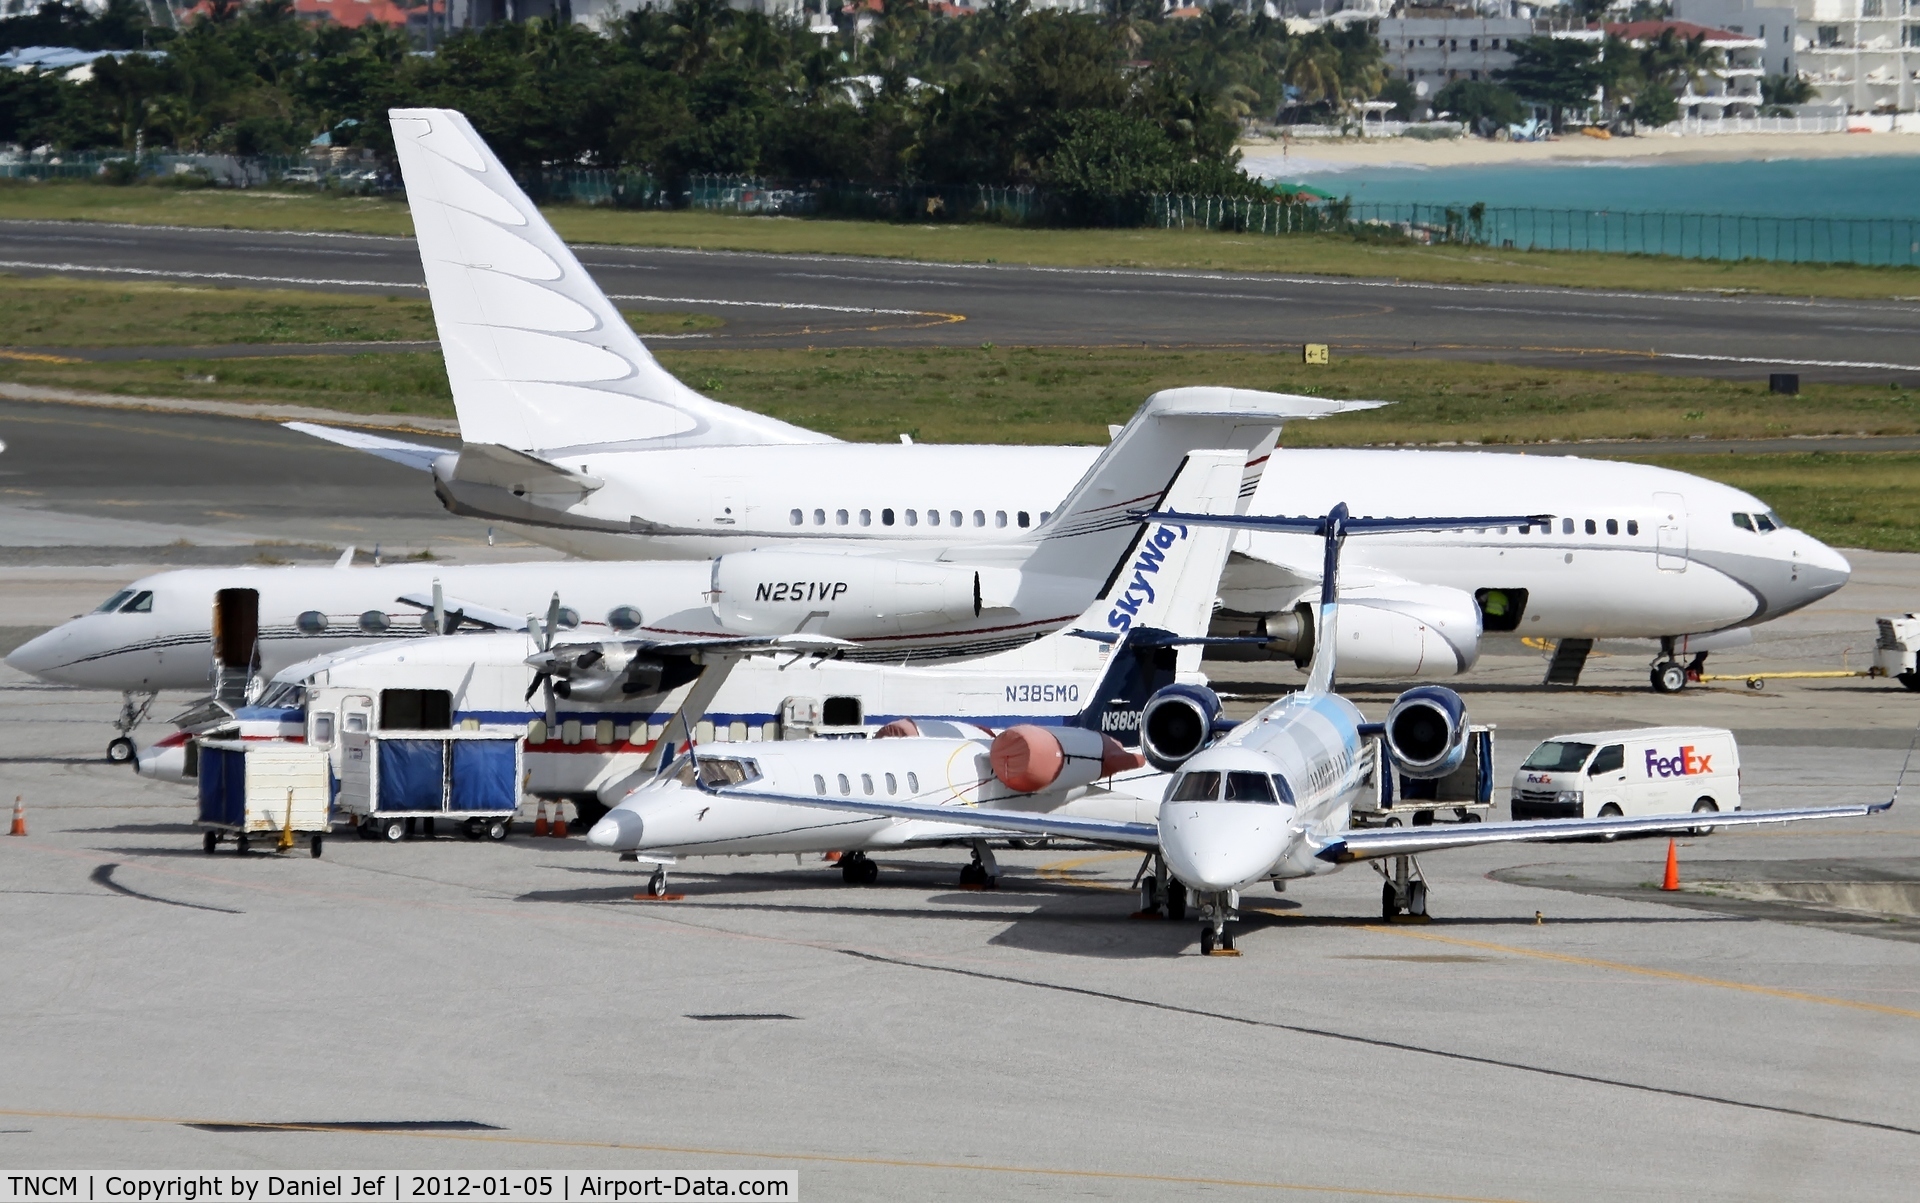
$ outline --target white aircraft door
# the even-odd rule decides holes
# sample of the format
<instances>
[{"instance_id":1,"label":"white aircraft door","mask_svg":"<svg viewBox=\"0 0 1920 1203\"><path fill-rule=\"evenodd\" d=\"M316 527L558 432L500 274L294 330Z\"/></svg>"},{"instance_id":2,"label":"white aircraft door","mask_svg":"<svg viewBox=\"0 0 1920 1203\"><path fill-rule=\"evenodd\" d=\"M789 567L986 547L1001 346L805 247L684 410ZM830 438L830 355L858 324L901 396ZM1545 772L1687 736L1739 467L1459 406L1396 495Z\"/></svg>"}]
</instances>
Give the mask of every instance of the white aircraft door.
<instances>
[{"instance_id":1,"label":"white aircraft door","mask_svg":"<svg viewBox=\"0 0 1920 1203\"><path fill-rule=\"evenodd\" d=\"M1656 567L1662 571L1685 572L1687 565L1688 539L1686 527L1686 513L1684 497L1680 494L1660 492L1653 495L1656 507Z\"/></svg>"}]
</instances>

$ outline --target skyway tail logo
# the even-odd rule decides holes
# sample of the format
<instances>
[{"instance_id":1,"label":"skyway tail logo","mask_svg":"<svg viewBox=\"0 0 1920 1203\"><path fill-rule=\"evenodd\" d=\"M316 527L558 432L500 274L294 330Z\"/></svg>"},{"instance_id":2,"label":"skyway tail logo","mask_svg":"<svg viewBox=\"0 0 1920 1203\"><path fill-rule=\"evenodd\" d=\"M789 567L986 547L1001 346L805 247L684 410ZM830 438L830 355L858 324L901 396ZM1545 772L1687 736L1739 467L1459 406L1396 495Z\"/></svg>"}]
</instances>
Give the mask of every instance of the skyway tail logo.
<instances>
[{"instance_id":1,"label":"skyway tail logo","mask_svg":"<svg viewBox=\"0 0 1920 1203\"><path fill-rule=\"evenodd\" d=\"M1166 552L1174 543L1187 537L1187 527L1161 526L1142 542L1139 557L1131 567L1132 577L1108 616L1109 626L1121 632L1130 629L1142 606L1152 604L1157 596L1155 588L1148 578L1158 574L1166 558Z\"/></svg>"},{"instance_id":2,"label":"skyway tail logo","mask_svg":"<svg viewBox=\"0 0 1920 1203\"><path fill-rule=\"evenodd\" d=\"M1710 772L1711 755L1698 754L1692 746L1681 746L1676 756L1664 757L1651 748L1646 751L1646 771L1648 776L1675 777L1706 774Z\"/></svg>"}]
</instances>

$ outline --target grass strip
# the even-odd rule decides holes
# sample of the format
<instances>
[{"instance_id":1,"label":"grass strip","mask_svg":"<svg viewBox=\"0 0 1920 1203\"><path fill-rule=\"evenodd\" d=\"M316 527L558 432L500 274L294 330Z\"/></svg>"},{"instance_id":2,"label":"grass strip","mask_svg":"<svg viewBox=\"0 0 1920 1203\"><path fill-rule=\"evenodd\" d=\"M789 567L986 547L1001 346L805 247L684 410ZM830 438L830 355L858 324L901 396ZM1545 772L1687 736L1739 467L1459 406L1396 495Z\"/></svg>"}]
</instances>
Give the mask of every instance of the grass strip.
<instances>
[{"instance_id":1,"label":"grass strip","mask_svg":"<svg viewBox=\"0 0 1920 1203\"><path fill-rule=\"evenodd\" d=\"M642 211L559 204L546 209L549 220L567 241L717 250L852 255L948 262L1144 268L1378 277L1428 282L1507 284L1659 291L1710 291L1863 298L1920 296L1920 268L1701 260L1596 252L1532 251L1477 247L1403 245L1331 235L1266 236L1204 231L1031 229L987 224L922 224L731 215L702 211ZM155 186L115 187L97 183L0 181L0 218L98 221L269 230L411 234L405 201L291 190L185 189Z\"/></svg>"},{"instance_id":2,"label":"grass strip","mask_svg":"<svg viewBox=\"0 0 1920 1203\"><path fill-rule=\"evenodd\" d=\"M1920 553L1920 489L1920 452L1848 453L1811 452L1791 454L1633 457L1637 460L1727 483L1764 499L1793 525L1834 546Z\"/></svg>"}]
</instances>

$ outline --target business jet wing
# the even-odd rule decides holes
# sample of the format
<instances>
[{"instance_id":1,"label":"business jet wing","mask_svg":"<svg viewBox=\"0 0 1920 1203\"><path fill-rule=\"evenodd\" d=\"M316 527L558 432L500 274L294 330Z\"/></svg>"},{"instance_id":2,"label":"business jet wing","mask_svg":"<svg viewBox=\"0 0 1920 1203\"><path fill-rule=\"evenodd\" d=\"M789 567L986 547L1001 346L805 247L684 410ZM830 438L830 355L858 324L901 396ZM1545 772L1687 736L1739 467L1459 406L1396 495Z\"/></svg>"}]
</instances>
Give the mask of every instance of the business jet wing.
<instances>
[{"instance_id":1,"label":"business jet wing","mask_svg":"<svg viewBox=\"0 0 1920 1203\"><path fill-rule=\"evenodd\" d=\"M304 422L281 423L285 428L345 447L366 452L386 460L419 470L431 472L436 459L452 453L449 449L378 436L351 429Z\"/></svg>"},{"instance_id":2,"label":"business jet wing","mask_svg":"<svg viewBox=\"0 0 1920 1203\"><path fill-rule=\"evenodd\" d=\"M527 616L513 614L477 603L443 595L440 604L444 613L459 616L460 622L456 625L470 625L492 630L526 630L528 626ZM424 590L399 595L396 599L398 603L414 607L429 613L436 607L432 594Z\"/></svg>"},{"instance_id":3,"label":"business jet wing","mask_svg":"<svg viewBox=\"0 0 1920 1203\"><path fill-rule=\"evenodd\" d=\"M1319 859L1339 863L1489 844L1556 841L1622 835L1678 835L1697 831L1821 819L1861 817L1886 811L1894 804L1890 802L1849 806L1647 816L1600 819L1567 819L1402 828L1353 829L1341 833L1315 854Z\"/></svg>"},{"instance_id":4,"label":"business jet wing","mask_svg":"<svg viewBox=\"0 0 1920 1203\"><path fill-rule=\"evenodd\" d=\"M806 806L819 809L952 824L957 828L976 829L996 835L1045 835L1153 850L1159 848L1158 824L1092 818L1054 816L1044 813L1003 810L967 805L777 793L701 786L716 796Z\"/></svg>"}]
</instances>

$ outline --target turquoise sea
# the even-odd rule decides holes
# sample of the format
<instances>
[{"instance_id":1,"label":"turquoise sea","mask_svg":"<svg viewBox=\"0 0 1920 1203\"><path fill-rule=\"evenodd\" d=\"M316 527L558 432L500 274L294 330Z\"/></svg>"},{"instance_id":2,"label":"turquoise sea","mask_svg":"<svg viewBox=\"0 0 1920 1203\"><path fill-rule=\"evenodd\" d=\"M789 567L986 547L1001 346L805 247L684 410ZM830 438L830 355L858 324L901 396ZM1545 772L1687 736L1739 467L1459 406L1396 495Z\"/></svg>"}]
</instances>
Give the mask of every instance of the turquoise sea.
<instances>
[{"instance_id":1,"label":"turquoise sea","mask_svg":"<svg viewBox=\"0 0 1920 1203\"><path fill-rule=\"evenodd\" d=\"M1364 204L1486 204L1490 207L1600 210L1813 218L1920 218L1920 154L1677 164L1613 160L1428 168L1415 166L1357 167L1313 162L1310 147L1298 148L1285 167L1263 154L1247 163L1249 170L1277 181L1303 183Z\"/></svg>"}]
</instances>

